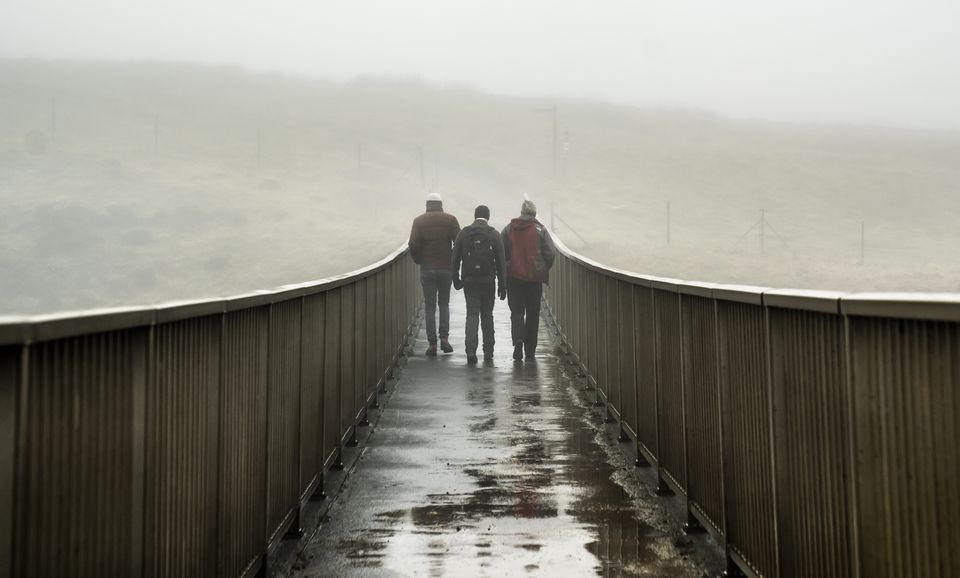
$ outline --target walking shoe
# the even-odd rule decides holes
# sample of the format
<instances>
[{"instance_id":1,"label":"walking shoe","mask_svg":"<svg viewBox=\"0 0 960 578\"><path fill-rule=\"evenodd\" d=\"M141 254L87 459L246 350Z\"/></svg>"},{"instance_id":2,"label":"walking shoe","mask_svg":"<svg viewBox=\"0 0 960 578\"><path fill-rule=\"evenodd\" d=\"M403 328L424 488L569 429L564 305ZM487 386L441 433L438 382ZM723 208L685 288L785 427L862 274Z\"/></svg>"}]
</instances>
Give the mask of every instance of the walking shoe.
<instances>
[{"instance_id":1,"label":"walking shoe","mask_svg":"<svg viewBox=\"0 0 960 578\"><path fill-rule=\"evenodd\" d=\"M484 361L493 361L495 355L491 352L485 352L483 357Z\"/></svg>"},{"instance_id":2,"label":"walking shoe","mask_svg":"<svg viewBox=\"0 0 960 578\"><path fill-rule=\"evenodd\" d=\"M477 356L475 355L468 355L467 358L467 363L471 365L473 365L477 364L478 360Z\"/></svg>"},{"instance_id":3,"label":"walking shoe","mask_svg":"<svg viewBox=\"0 0 960 578\"><path fill-rule=\"evenodd\" d=\"M523 361L523 345L521 344L515 345L513 356L514 361Z\"/></svg>"},{"instance_id":4,"label":"walking shoe","mask_svg":"<svg viewBox=\"0 0 960 578\"><path fill-rule=\"evenodd\" d=\"M437 354L437 348L436 343L430 343L428 347L425 352L426 357L427 356L436 356Z\"/></svg>"},{"instance_id":5,"label":"walking shoe","mask_svg":"<svg viewBox=\"0 0 960 578\"><path fill-rule=\"evenodd\" d=\"M449 342L448 338L443 337L445 338L441 338L440 343L441 350L445 353L453 353L454 349Z\"/></svg>"},{"instance_id":6,"label":"walking shoe","mask_svg":"<svg viewBox=\"0 0 960 578\"><path fill-rule=\"evenodd\" d=\"M525 356L527 360L531 360L535 358L535 350L526 350L525 355Z\"/></svg>"}]
</instances>

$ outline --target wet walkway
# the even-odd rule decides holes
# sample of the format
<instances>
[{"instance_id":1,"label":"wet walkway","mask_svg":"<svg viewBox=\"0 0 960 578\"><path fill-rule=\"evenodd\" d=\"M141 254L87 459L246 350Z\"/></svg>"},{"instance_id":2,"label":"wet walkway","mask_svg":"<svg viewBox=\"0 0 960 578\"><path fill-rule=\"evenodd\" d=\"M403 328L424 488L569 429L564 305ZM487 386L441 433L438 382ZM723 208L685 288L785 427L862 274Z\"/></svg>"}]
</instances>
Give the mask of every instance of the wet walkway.
<instances>
[{"instance_id":1,"label":"wet walkway","mask_svg":"<svg viewBox=\"0 0 960 578\"><path fill-rule=\"evenodd\" d=\"M509 313L504 301L496 303L497 352L494 362L468 367L462 347L464 309L462 293L452 294L452 355L424 358L425 336L421 330L413 354L350 474L331 503L319 529L310 535L292 573L297 576L621 576L698 577L715 574L723 567L720 552L705 536L687 537L678 530L683 521L678 506L653 495L651 479L625 459L599 413L592 408L581 384L558 359L552 331L541 326L541 346L535 362L513 363L509 334Z\"/></svg>"}]
</instances>

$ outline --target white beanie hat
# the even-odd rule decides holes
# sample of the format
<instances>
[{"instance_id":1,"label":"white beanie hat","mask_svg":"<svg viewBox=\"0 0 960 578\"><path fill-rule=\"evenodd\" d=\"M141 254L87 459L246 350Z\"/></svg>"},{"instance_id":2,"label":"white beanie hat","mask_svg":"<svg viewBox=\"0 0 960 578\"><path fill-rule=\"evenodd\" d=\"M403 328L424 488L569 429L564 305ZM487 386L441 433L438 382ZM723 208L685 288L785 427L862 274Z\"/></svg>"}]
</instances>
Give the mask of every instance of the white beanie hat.
<instances>
[{"instance_id":1,"label":"white beanie hat","mask_svg":"<svg viewBox=\"0 0 960 578\"><path fill-rule=\"evenodd\" d=\"M525 199L522 204L521 209L521 215L536 216L537 212L536 206L530 199Z\"/></svg>"},{"instance_id":2,"label":"white beanie hat","mask_svg":"<svg viewBox=\"0 0 960 578\"><path fill-rule=\"evenodd\" d=\"M432 192L427 195L426 200L428 202L442 202L442 199L440 194L435 192Z\"/></svg>"}]
</instances>

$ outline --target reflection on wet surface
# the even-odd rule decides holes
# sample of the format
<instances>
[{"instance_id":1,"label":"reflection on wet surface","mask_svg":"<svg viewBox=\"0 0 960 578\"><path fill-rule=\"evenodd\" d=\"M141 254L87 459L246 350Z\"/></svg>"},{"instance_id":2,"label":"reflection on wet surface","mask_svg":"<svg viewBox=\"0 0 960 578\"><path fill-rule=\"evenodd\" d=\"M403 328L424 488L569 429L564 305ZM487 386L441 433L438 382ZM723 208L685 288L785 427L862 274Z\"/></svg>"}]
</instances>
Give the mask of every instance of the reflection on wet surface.
<instances>
[{"instance_id":1,"label":"reflection on wet surface","mask_svg":"<svg viewBox=\"0 0 960 578\"><path fill-rule=\"evenodd\" d=\"M467 367L461 348L463 306L456 294L451 314L457 354L438 358L412 357L394 396L389 401L357 469L329 511L329 518L304 551L299 576L579 576L583 575L697 577L720 570L721 557L700 538L690 539L679 533L676 511L670 512L639 483L631 466L612 448L600 416L587 407L572 375L566 374L553 352L551 332L541 328L541 349L535 362L514 364L510 358L508 312L501 304L497 312L498 352L493 364ZM422 353L425 347L422 333L415 352Z\"/></svg>"}]
</instances>

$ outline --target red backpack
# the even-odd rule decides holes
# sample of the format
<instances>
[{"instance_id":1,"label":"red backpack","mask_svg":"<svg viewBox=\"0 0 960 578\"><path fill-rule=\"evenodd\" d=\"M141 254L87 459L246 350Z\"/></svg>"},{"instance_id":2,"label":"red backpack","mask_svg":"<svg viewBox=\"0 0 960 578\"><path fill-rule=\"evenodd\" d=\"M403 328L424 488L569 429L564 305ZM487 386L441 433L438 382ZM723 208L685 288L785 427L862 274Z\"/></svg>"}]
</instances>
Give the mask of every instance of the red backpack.
<instances>
[{"instance_id":1,"label":"red backpack","mask_svg":"<svg viewBox=\"0 0 960 578\"><path fill-rule=\"evenodd\" d=\"M541 237L543 226L537 220L512 219L509 235L511 253L508 262L508 276L519 279L546 283L548 279L548 268L541 252Z\"/></svg>"}]
</instances>

